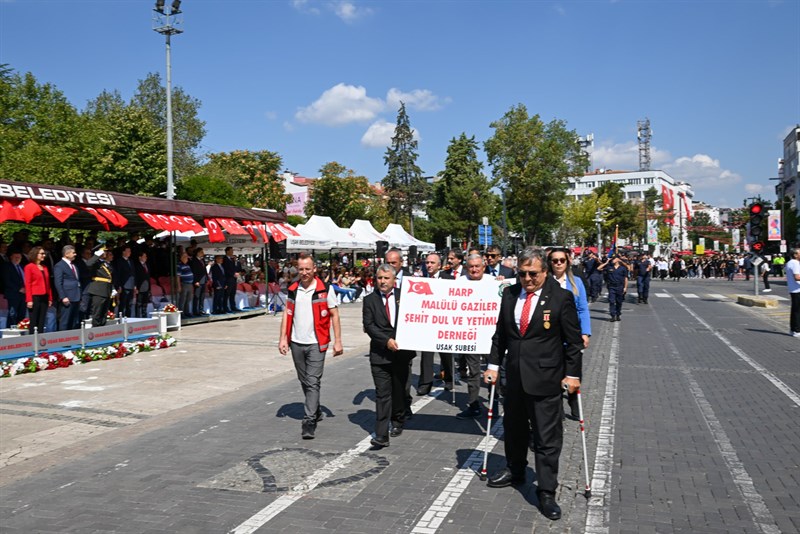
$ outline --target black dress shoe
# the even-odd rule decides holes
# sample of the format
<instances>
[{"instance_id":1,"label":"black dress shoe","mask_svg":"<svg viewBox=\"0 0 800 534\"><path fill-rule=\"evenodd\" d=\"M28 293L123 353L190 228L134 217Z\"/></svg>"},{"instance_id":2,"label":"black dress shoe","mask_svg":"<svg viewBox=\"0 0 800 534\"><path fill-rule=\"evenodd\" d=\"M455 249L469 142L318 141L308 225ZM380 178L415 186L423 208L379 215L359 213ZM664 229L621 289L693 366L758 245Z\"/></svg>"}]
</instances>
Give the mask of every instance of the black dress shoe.
<instances>
[{"instance_id":1,"label":"black dress shoe","mask_svg":"<svg viewBox=\"0 0 800 534\"><path fill-rule=\"evenodd\" d=\"M378 448L382 448L389 447L390 444L388 438L387 439L383 439L373 438L370 442L373 447Z\"/></svg>"},{"instance_id":2,"label":"black dress shoe","mask_svg":"<svg viewBox=\"0 0 800 534\"><path fill-rule=\"evenodd\" d=\"M390 436L393 437L397 437L401 435L403 431L403 427L401 426L397 426L399 427L393 427L391 431L390 432Z\"/></svg>"},{"instance_id":3,"label":"black dress shoe","mask_svg":"<svg viewBox=\"0 0 800 534\"><path fill-rule=\"evenodd\" d=\"M553 493L543 491L538 493L541 513L550 520L559 520L562 514L561 509L556 501Z\"/></svg>"},{"instance_id":4,"label":"black dress shoe","mask_svg":"<svg viewBox=\"0 0 800 534\"><path fill-rule=\"evenodd\" d=\"M451 382L447 382L449 383L445 383L444 388L445 391L452 391L454 387L454 384Z\"/></svg>"},{"instance_id":5,"label":"black dress shoe","mask_svg":"<svg viewBox=\"0 0 800 534\"><path fill-rule=\"evenodd\" d=\"M488 479L487 486L494 488L500 488L515 485L520 485L525 483L525 475L515 475L507 468L504 469L495 474Z\"/></svg>"},{"instance_id":6,"label":"black dress shoe","mask_svg":"<svg viewBox=\"0 0 800 534\"><path fill-rule=\"evenodd\" d=\"M301 435L302 439L306 440L315 438L315 434L316 422L312 421L303 421Z\"/></svg>"},{"instance_id":7,"label":"black dress shoe","mask_svg":"<svg viewBox=\"0 0 800 534\"><path fill-rule=\"evenodd\" d=\"M431 385L426 385L419 387L417 390L417 396L424 396L429 394L431 390Z\"/></svg>"}]
</instances>

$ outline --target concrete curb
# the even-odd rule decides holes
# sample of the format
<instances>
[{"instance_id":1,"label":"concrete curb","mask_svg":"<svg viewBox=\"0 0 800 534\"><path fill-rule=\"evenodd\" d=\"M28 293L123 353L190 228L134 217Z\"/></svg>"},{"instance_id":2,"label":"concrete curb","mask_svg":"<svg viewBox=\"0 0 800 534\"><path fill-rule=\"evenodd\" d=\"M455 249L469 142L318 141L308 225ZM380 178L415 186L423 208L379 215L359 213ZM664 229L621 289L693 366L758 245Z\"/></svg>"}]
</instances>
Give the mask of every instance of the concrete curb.
<instances>
[{"instance_id":1,"label":"concrete curb","mask_svg":"<svg viewBox=\"0 0 800 534\"><path fill-rule=\"evenodd\" d=\"M737 295L737 303L746 306L768 308L778 308L778 299L773 298L757 296Z\"/></svg>"}]
</instances>

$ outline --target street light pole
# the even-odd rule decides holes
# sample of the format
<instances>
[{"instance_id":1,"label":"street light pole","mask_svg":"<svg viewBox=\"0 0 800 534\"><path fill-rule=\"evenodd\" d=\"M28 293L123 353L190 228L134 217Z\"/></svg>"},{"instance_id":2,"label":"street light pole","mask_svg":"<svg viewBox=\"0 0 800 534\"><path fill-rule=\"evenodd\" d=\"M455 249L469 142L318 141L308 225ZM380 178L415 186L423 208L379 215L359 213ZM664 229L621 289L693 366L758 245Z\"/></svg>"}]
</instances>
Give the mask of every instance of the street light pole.
<instances>
[{"instance_id":1,"label":"street light pole","mask_svg":"<svg viewBox=\"0 0 800 534\"><path fill-rule=\"evenodd\" d=\"M183 21L178 17L182 12L180 8L181 0L174 0L165 12L165 0L157 0L154 9L154 31L165 36L166 42L166 131L167 153L167 187L166 198L171 200L175 198L175 194L173 174L173 135L172 112L171 83L171 36L183 33L183 29L177 28Z\"/></svg>"}]
</instances>

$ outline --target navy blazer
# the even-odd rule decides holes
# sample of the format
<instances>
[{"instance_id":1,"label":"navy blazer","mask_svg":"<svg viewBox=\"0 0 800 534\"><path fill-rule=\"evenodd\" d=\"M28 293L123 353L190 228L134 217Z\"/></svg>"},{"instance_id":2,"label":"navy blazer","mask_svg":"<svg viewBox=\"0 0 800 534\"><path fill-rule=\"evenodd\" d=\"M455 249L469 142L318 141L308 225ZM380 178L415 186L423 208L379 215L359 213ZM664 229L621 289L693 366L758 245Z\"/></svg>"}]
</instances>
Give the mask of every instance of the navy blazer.
<instances>
[{"instance_id":1,"label":"navy blazer","mask_svg":"<svg viewBox=\"0 0 800 534\"><path fill-rule=\"evenodd\" d=\"M514 278L515 276L514 270L508 267L498 263L497 268L498 273L493 276L503 276L505 279ZM484 272L487 274L492 274L488 265L487 264Z\"/></svg>"},{"instance_id":2,"label":"navy blazer","mask_svg":"<svg viewBox=\"0 0 800 534\"><path fill-rule=\"evenodd\" d=\"M75 265L75 273L66 261L61 260L57 262L53 269L54 277L54 284L58 302L67 297L72 302L80 302L81 298L81 290L79 274Z\"/></svg>"},{"instance_id":3,"label":"navy blazer","mask_svg":"<svg viewBox=\"0 0 800 534\"><path fill-rule=\"evenodd\" d=\"M552 277L547 276L538 303L533 313L530 324L524 336L520 332L513 315L523 287L518 283L508 287L503 292L496 331L492 339L492 346L488 362L499 366L505 359L507 377L518 376L525 394L546 396L555 395L561 393L561 382L566 376L581 377L581 371L583 342L573 293L562 288ZM549 324L545 327L545 311ZM516 382L509 378L508 384Z\"/></svg>"},{"instance_id":4,"label":"navy blazer","mask_svg":"<svg viewBox=\"0 0 800 534\"><path fill-rule=\"evenodd\" d=\"M11 301L18 302L18 299L24 300L24 292L20 292L20 288L24 290L24 281L22 276L11 261L2 263L2 276L5 295L7 300ZM21 262L19 266L24 269L24 267Z\"/></svg>"}]
</instances>

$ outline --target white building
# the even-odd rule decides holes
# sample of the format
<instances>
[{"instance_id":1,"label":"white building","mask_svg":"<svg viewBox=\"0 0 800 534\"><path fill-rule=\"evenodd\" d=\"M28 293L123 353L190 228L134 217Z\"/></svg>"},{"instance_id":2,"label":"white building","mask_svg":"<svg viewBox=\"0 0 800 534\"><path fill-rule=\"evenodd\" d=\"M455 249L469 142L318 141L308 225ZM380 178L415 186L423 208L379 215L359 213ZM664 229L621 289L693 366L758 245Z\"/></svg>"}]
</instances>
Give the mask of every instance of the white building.
<instances>
[{"instance_id":1,"label":"white building","mask_svg":"<svg viewBox=\"0 0 800 534\"><path fill-rule=\"evenodd\" d=\"M723 220L720 208L708 205L702 202L695 202L692 207L692 211L693 215L704 213L708 214L711 224L717 226L722 226Z\"/></svg>"},{"instance_id":2,"label":"white building","mask_svg":"<svg viewBox=\"0 0 800 534\"><path fill-rule=\"evenodd\" d=\"M799 163L800 153L800 125L793 127L785 138L783 144L783 158L778 161L778 173L779 181L775 188L777 198L788 197L791 201L792 208L796 210L800 217L800 202L798 202L798 196L800 192L800 175L798 174L800 167ZM800 241L800 235L797 235L797 241ZM791 239L791 237L785 239Z\"/></svg>"},{"instance_id":3,"label":"white building","mask_svg":"<svg viewBox=\"0 0 800 534\"><path fill-rule=\"evenodd\" d=\"M626 200L634 202L642 202L645 196L645 192L653 187L661 197L662 211L670 211L674 213L672 229L673 242L672 248L688 249L691 245L688 240L686 228L692 215L692 201L694 194L691 185L686 182L678 181L665 172L660 170L640 171L623 171L600 169L579 178L570 178L571 187L566 192L567 196L578 200L589 195L598 187L607 182L612 182L620 184Z\"/></svg>"}]
</instances>

